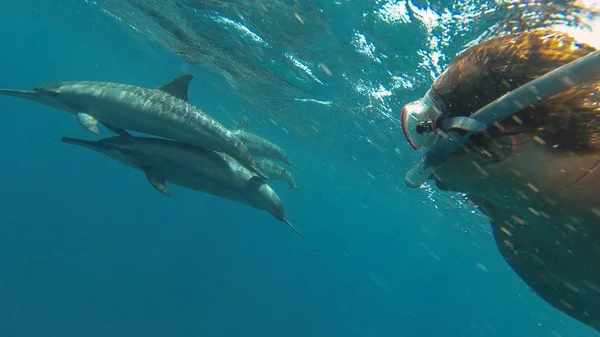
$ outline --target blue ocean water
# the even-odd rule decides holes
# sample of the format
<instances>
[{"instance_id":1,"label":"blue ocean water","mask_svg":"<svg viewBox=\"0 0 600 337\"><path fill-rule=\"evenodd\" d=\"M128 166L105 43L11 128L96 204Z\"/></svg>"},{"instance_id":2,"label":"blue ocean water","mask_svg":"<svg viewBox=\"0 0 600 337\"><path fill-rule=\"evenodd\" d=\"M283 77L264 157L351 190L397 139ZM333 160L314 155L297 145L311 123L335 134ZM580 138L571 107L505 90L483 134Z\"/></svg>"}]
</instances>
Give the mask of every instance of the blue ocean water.
<instances>
[{"instance_id":1,"label":"blue ocean water","mask_svg":"<svg viewBox=\"0 0 600 337\"><path fill-rule=\"evenodd\" d=\"M508 266L497 251L484 219L468 210L436 204L421 190L400 192L395 198L381 192L350 167L352 160L314 146L267 124L254 123L256 133L265 133L285 147L304 172L292 171L302 192L290 190L282 182L272 184L284 202L288 218L307 238L301 239L265 212L172 186L173 198L166 198L151 187L142 174L96 154L60 143L60 136L91 138L68 114L25 101L0 96L4 142L0 142L1 179L4 190L0 215L0 337L60 336L157 336L349 336L450 336L594 336L598 334L549 306L529 289ZM157 43L140 37L125 23L108 16L86 1L2 1L0 13L0 87L28 89L40 83L64 80L93 80L157 86L184 72L194 74L189 100L229 126L234 123L220 106L242 107L244 102L218 75L190 65ZM396 179L400 182L405 171L399 171Z\"/></svg>"}]
</instances>

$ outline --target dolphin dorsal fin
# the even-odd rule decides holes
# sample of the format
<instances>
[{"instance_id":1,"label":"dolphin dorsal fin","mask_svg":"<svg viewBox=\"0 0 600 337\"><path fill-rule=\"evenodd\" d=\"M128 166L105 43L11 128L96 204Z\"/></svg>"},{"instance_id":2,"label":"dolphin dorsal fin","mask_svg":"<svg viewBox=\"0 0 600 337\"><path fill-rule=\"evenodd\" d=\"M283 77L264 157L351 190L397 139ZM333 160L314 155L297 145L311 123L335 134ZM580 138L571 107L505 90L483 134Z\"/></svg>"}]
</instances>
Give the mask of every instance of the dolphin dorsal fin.
<instances>
[{"instance_id":1,"label":"dolphin dorsal fin","mask_svg":"<svg viewBox=\"0 0 600 337\"><path fill-rule=\"evenodd\" d=\"M235 128L237 130L245 131L249 131L249 120L247 116L244 116L238 123Z\"/></svg>"},{"instance_id":2,"label":"dolphin dorsal fin","mask_svg":"<svg viewBox=\"0 0 600 337\"><path fill-rule=\"evenodd\" d=\"M181 75L175 78L171 81L158 87L157 89L188 102L189 102L188 95L189 84L193 78L193 75L185 74L186 75Z\"/></svg>"}]
</instances>

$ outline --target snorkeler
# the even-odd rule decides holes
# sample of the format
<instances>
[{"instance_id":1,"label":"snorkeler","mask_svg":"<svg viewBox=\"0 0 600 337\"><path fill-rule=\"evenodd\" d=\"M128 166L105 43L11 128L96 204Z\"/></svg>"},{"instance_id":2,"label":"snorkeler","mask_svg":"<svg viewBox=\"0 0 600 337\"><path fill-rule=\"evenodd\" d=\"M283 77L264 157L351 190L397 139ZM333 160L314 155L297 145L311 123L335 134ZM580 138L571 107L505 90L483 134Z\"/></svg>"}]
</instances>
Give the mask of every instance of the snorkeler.
<instances>
[{"instance_id":1,"label":"snorkeler","mask_svg":"<svg viewBox=\"0 0 600 337\"><path fill-rule=\"evenodd\" d=\"M469 48L454 59L446 71L439 76L423 99L404 106L401 117L403 134L412 148L429 150L407 175L405 181L410 187L418 187L427 179L433 180L440 189L464 193L467 199L489 218L498 249L511 267L535 292L551 305L600 332L600 52L588 45L580 43L568 35L547 29L541 29L494 38Z\"/></svg>"}]
</instances>

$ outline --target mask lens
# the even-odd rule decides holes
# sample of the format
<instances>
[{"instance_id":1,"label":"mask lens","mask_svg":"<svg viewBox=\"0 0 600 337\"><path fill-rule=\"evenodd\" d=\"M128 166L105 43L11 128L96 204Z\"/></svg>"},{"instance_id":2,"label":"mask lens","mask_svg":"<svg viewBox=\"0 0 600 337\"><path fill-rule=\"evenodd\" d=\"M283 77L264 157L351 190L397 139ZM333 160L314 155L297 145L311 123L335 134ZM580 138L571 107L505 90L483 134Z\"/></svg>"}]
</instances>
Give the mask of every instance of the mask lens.
<instances>
[{"instance_id":1,"label":"mask lens","mask_svg":"<svg viewBox=\"0 0 600 337\"><path fill-rule=\"evenodd\" d=\"M435 135L429 124L441 114L427 94L423 99L405 105L401 114L401 121L402 131L408 143L413 149L418 150L428 146L430 138Z\"/></svg>"},{"instance_id":2,"label":"mask lens","mask_svg":"<svg viewBox=\"0 0 600 337\"><path fill-rule=\"evenodd\" d=\"M414 150L419 150L411 140L408 129L410 126L407 120L408 114L408 108L407 110L408 105L407 105L403 107L401 115L401 125L403 134L409 144ZM416 133L416 128L415 131Z\"/></svg>"}]
</instances>

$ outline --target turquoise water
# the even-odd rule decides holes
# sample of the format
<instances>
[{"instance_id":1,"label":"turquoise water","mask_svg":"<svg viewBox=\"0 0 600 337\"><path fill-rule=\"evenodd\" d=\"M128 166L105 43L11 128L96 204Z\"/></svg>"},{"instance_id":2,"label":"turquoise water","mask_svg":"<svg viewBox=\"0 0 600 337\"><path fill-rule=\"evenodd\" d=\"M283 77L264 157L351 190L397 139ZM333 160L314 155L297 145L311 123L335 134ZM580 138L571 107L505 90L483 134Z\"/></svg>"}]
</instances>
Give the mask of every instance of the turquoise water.
<instances>
[{"instance_id":1,"label":"turquoise water","mask_svg":"<svg viewBox=\"0 0 600 337\"><path fill-rule=\"evenodd\" d=\"M508 266L497 251L485 220L449 193L406 189L401 182L405 171L417 157L402 140L395 119L396 107L424 93L429 72L437 69L432 65L419 65L417 49L428 33L409 25L405 30L373 24L353 27L357 14L343 15L348 8L337 10L327 23L343 41L343 31L355 28L400 56L386 63L371 63L350 54L334 63L336 49L320 43L316 53L329 53L332 74L346 71L353 84L334 76L322 91L308 79L295 83L307 97L336 103L339 109L322 110L321 105L278 105L274 99L296 92L263 86L263 94L249 97L245 87L236 92L220 73L190 64L164 46L136 31L109 9L118 7L119 1L3 1L0 13L1 88L28 89L40 83L64 80L100 80L155 87L182 73L194 74L189 100L231 128L243 115L249 115L253 131L281 144L304 171L291 169L302 192L291 190L282 182L271 183L285 204L287 217L307 238L301 239L265 212L172 186L173 198L166 198L151 187L142 174L107 158L60 143L60 136L92 138L67 114L25 101L0 96L4 142L0 142L1 178L4 190L0 215L0 337L50 336L350 336L594 336L598 334L549 306L532 292ZM397 87L388 101L343 90L357 86L359 77L372 88L386 71L415 80L410 90ZM463 41L452 47L456 53L470 38L458 36ZM273 107L289 109L267 118ZM442 12L443 3L431 5ZM274 100L261 100L267 92ZM311 123L320 133L310 133Z\"/></svg>"}]
</instances>

